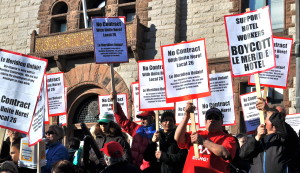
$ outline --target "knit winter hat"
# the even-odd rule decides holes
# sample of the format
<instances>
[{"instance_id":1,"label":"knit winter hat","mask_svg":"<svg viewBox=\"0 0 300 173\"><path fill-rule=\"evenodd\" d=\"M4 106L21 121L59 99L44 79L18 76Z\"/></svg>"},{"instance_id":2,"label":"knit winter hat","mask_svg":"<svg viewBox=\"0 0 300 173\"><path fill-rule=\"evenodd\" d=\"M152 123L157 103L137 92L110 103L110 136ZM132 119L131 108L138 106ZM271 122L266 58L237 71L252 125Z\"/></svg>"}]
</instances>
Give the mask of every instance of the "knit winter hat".
<instances>
[{"instance_id":1,"label":"knit winter hat","mask_svg":"<svg viewBox=\"0 0 300 173\"><path fill-rule=\"evenodd\" d=\"M112 121L114 121L114 115L112 113L106 112L104 114L99 116L99 118L98 123L103 122L104 123L108 123Z\"/></svg>"},{"instance_id":2,"label":"knit winter hat","mask_svg":"<svg viewBox=\"0 0 300 173\"><path fill-rule=\"evenodd\" d=\"M205 119L208 120L214 119L217 120L221 120L223 119L223 115L221 111L217 108L213 107L214 108L210 108L209 111L208 109L205 115Z\"/></svg>"},{"instance_id":3,"label":"knit winter hat","mask_svg":"<svg viewBox=\"0 0 300 173\"><path fill-rule=\"evenodd\" d=\"M171 112L164 112L161 117L161 122L163 122L166 117L171 117L174 121L175 123L175 117L173 113Z\"/></svg>"},{"instance_id":4,"label":"knit winter hat","mask_svg":"<svg viewBox=\"0 0 300 173\"><path fill-rule=\"evenodd\" d=\"M112 141L108 143L105 143L103 148L99 150L102 151L105 155L115 158L121 158L124 154L123 148L118 142Z\"/></svg>"},{"instance_id":5,"label":"knit winter hat","mask_svg":"<svg viewBox=\"0 0 300 173\"><path fill-rule=\"evenodd\" d=\"M13 161L6 161L1 164L1 169L2 171L6 170L11 172L14 173L18 173L18 169L16 165L15 165Z\"/></svg>"}]
</instances>

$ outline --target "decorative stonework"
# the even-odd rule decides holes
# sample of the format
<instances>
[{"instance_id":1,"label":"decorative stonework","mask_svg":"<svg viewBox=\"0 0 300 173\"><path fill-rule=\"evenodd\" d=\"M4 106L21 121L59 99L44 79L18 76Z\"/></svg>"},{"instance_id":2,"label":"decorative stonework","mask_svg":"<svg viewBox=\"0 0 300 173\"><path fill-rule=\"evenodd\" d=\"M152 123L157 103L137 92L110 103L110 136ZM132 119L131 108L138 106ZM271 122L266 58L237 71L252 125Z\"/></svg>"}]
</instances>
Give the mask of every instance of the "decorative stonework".
<instances>
[{"instance_id":1,"label":"decorative stonework","mask_svg":"<svg viewBox=\"0 0 300 173\"><path fill-rule=\"evenodd\" d=\"M49 36L45 36L39 37L36 39L35 52L44 52L56 50L60 50L74 48L91 45L93 44L93 38L91 30L87 30L89 31L82 31L70 33L62 33L54 35Z\"/></svg>"}]
</instances>

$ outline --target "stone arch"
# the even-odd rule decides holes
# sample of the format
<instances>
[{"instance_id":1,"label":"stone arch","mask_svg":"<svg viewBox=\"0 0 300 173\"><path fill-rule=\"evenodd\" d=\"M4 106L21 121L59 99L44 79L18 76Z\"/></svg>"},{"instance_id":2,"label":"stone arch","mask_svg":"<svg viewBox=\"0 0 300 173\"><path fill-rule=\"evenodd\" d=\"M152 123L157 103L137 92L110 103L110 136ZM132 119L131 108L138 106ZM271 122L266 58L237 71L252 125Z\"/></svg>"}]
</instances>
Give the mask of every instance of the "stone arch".
<instances>
[{"instance_id":1,"label":"stone arch","mask_svg":"<svg viewBox=\"0 0 300 173\"><path fill-rule=\"evenodd\" d=\"M69 8L66 2L62 1L57 1L59 2L54 3L51 11L51 15L56 15L66 13L68 12Z\"/></svg>"},{"instance_id":2,"label":"stone arch","mask_svg":"<svg viewBox=\"0 0 300 173\"><path fill-rule=\"evenodd\" d=\"M64 78L65 76L65 84L68 88L67 93L67 101L68 123L68 131L66 132L67 136L74 136L72 131L74 127L73 120L76 109L82 101L89 97L93 95L105 95L110 94L112 90L111 86L110 67L106 65L100 64L90 63L82 64L77 66L69 71L65 73ZM128 100L130 100L130 92L126 84L120 75L115 71L114 72L115 84L115 88L117 93L125 93L129 96L127 102L129 108L128 112L130 116L132 112L132 103Z\"/></svg>"}]
</instances>

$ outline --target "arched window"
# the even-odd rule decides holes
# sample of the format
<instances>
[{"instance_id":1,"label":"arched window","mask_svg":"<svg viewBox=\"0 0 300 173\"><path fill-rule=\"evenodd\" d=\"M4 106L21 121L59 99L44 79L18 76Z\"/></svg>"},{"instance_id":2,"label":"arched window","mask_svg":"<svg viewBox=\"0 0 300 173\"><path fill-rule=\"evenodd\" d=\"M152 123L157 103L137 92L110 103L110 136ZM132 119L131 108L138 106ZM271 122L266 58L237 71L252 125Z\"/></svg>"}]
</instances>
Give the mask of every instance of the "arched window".
<instances>
[{"instance_id":1,"label":"arched window","mask_svg":"<svg viewBox=\"0 0 300 173\"><path fill-rule=\"evenodd\" d=\"M98 118L99 111L98 106L98 97L99 96L95 95L87 98L81 102L75 112L75 114L73 120L73 124L82 123L84 123L97 122Z\"/></svg>"},{"instance_id":2,"label":"arched window","mask_svg":"<svg viewBox=\"0 0 300 173\"><path fill-rule=\"evenodd\" d=\"M52 13L51 24L50 33L64 32L67 31L67 20L68 7L66 3L62 1L60 1L54 5L52 9Z\"/></svg>"},{"instance_id":3,"label":"arched window","mask_svg":"<svg viewBox=\"0 0 300 173\"><path fill-rule=\"evenodd\" d=\"M56 3L53 8L52 11L52 15L54 15L63 14L68 12L68 7L66 3L61 1L61 2Z\"/></svg>"},{"instance_id":4,"label":"arched window","mask_svg":"<svg viewBox=\"0 0 300 173\"><path fill-rule=\"evenodd\" d=\"M91 19L93 17L101 17L105 16L105 0L86 0L86 4L88 19L88 27L90 27L92 26ZM80 8L81 12L80 14L80 18L79 29L84 28L83 13L83 9L82 4L80 4Z\"/></svg>"}]
</instances>

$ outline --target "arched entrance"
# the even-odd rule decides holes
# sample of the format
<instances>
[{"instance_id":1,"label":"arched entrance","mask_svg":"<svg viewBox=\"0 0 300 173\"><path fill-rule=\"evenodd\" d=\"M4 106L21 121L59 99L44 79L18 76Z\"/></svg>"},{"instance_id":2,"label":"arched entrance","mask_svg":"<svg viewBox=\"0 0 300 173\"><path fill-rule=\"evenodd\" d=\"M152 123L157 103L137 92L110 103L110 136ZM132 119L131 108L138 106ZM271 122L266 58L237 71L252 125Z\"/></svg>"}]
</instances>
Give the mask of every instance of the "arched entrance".
<instances>
[{"instance_id":1,"label":"arched entrance","mask_svg":"<svg viewBox=\"0 0 300 173\"><path fill-rule=\"evenodd\" d=\"M110 70L109 66L100 64L89 63L87 64L79 65L69 71L65 73L65 83L68 88L67 92L68 126L66 133L67 137L77 136L81 138L79 123L84 122L89 126L93 125L98 119L98 95L106 95L111 93L111 83ZM114 72L115 86L117 93L126 93L131 99L130 95L129 90L121 76L116 72ZM131 116L131 103L128 98L129 114Z\"/></svg>"}]
</instances>

